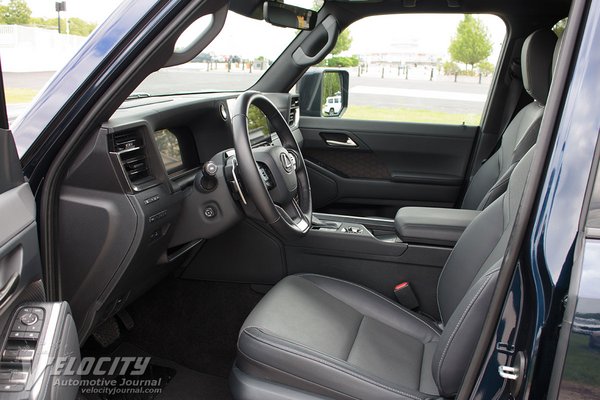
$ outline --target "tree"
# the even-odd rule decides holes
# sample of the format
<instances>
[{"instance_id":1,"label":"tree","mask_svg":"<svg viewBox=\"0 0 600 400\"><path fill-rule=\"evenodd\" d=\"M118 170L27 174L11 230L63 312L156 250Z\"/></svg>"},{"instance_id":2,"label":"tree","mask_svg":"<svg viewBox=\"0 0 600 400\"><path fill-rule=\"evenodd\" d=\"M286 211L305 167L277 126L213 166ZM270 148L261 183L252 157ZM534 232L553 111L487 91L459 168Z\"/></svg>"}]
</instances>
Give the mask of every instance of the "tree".
<instances>
[{"instance_id":1,"label":"tree","mask_svg":"<svg viewBox=\"0 0 600 400\"><path fill-rule=\"evenodd\" d=\"M492 43L486 26L479 19L467 14L465 14L463 20L458 24L455 37L451 41L449 48L449 52L453 60L462 63L466 66L470 65L472 70L474 65L484 60L489 57L492 51Z\"/></svg>"},{"instance_id":2,"label":"tree","mask_svg":"<svg viewBox=\"0 0 600 400\"><path fill-rule=\"evenodd\" d=\"M10 0L7 6L3 7L2 12L2 19L4 24L15 25L24 25L29 23L31 16L31 10L28 6L25 0Z\"/></svg>"},{"instance_id":3,"label":"tree","mask_svg":"<svg viewBox=\"0 0 600 400\"><path fill-rule=\"evenodd\" d=\"M69 33L73 35L85 36L89 36L89 35L95 28L97 24L87 22L79 18L74 17L68 19L69 23ZM61 26L61 33L66 33L66 29L63 30ZM61 21L62 24L62 18Z\"/></svg>"},{"instance_id":4,"label":"tree","mask_svg":"<svg viewBox=\"0 0 600 400\"><path fill-rule=\"evenodd\" d=\"M76 17L68 18L69 24L69 34L73 35L84 36L88 36L96 28L96 24L87 22L81 19ZM52 18L48 19L42 18L31 18L30 24L37 27L41 27L48 28L56 30L58 22L57 18ZM67 23L65 18L61 18L61 33L66 35L67 31L66 26Z\"/></svg>"},{"instance_id":5,"label":"tree","mask_svg":"<svg viewBox=\"0 0 600 400\"><path fill-rule=\"evenodd\" d=\"M321 95L321 104L325 104L327 97L333 96L341 94L342 88L342 84L340 76L337 72L327 72L323 74L323 77Z\"/></svg>"},{"instance_id":6,"label":"tree","mask_svg":"<svg viewBox=\"0 0 600 400\"><path fill-rule=\"evenodd\" d=\"M486 76L492 75L495 69L495 68L494 64L493 64L488 61L482 61L477 64L477 68L479 69L480 73Z\"/></svg>"},{"instance_id":7,"label":"tree","mask_svg":"<svg viewBox=\"0 0 600 400\"><path fill-rule=\"evenodd\" d=\"M7 9L8 9L6 5L4 5L0 4L0 24L6 24L5 20L5 16Z\"/></svg>"},{"instance_id":8,"label":"tree","mask_svg":"<svg viewBox=\"0 0 600 400\"><path fill-rule=\"evenodd\" d=\"M323 66L330 67L355 67L359 65L360 60L358 56L354 55L350 57L335 56L324 60Z\"/></svg>"},{"instance_id":9,"label":"tree","mask_svg":"<svg viewBox=\"0 0 600 400\"><path fill-rule=\"evenodd\" d=\"M338 36L336 44L331 52L332 55L336 55L340 53L349 49L351 45L352 41L352 39L350 35L350 31L346 29L346 30L342 31Z\"/></svg>"},{"instance_id":10,"label":"tree","mask_svg":"<svg viewBox=\"0 0 600 400\"><path fill-rule=\"evenodd\" d=\"M448 75L452 75L456 74L460 72L460 69L458 65L454 62L450 61L446 61L443 65L443 69L445 74Z\"/></svg>"},{"instance_id":11,"label":"tree","mask_svg":"<svg viewBox=\"0 0 600 400\"><path fill-rule=\"evenodd\" d=\"M564 18L556 23L552 28L552 29L557 36L560 37L563 33L566 27L568 18Z\"/></svg>"}]
</instances>

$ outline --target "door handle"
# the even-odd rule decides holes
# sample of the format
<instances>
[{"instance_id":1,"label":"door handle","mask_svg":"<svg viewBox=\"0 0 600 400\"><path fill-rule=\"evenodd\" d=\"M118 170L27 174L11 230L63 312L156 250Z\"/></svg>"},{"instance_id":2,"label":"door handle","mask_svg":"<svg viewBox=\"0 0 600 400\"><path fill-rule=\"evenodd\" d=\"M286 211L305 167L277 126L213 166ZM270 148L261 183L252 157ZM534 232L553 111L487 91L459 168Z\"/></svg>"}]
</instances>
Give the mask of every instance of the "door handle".
<instances>
[{"instance_id":1,"label":"door handle","mask_svg":"<svg viewBox=\"0 0 600 400\"><path fill-rule=\"evenodd\" d=\"M18 285L20 274L16 272L12 274L8 280L0 290L0 304L4 303L9 297L16 289Z\"/></svg>"},{"instance_id":2,"label":"door handle","mask_svg":"<svg viewBox=\"0 0 600 400\"><path fill-rule=\"evenodd\" d=\"M349 137L347 137L345 141L330 139L326 139L325 141L329 146L336 147L358 147L358 145Z\"/></svg>"}]
</instances>

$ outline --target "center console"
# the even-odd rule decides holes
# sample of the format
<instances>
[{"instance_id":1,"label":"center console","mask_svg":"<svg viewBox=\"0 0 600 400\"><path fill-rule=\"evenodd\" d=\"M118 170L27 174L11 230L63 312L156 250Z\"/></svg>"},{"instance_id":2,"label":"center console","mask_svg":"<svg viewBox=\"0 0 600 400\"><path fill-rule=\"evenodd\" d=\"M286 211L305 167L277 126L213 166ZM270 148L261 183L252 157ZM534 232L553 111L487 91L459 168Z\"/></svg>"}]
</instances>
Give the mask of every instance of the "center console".
<instances>
[{"instance_id":1,"label":"center console","mask_svg":"<svg viewBox=\"0 0 600 400\"><path fill-rule=\"evenodd\" d=\"M480 211L474 210L442 208L420 207L405 207L400 209L396 215L394 222L395 229L399 236L406 242L413 243L453 247L456 243L464 231L475 217L479 215Z\"/></svg>"},{"instance_id":2,"label":"center console","mask_svg":"<svg viewBox=\"0 0 600 400\"><path fill-rule=\"evenodd\" d=\"M402 241L395 232L394 220L383 218L369 218L329 214L313 213L312 230L322 232L333 232L343 234L347 234L360 235L372 238L389 243L401 243Z\"/></svg>"},{"instance_id":3,"label":"center console","mask_svg":"<svg viewBox=\"0 0 600 400\"><path fill-rule=\"evenodd\" d=\"M370 218L336 215L314 213L312 228L316 232L357 235L388 243L401 243L449 247L453 247L469 224L481 212L474 210L422 207L405 207L399 210L394 220L383 218Z\"/></svg>"}]
</instances>

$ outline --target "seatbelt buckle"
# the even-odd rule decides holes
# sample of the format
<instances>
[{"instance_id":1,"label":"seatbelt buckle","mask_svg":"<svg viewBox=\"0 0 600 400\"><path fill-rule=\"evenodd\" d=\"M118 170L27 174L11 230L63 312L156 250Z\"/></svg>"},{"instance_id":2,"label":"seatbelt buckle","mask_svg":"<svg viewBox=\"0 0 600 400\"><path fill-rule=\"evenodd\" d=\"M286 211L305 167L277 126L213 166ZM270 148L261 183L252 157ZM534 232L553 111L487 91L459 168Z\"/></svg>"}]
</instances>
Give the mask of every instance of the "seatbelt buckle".
<instances>
[{"instance_id":1,"label":"seatbelt buckle","mask_svg":"<svg viewBox=\"0 0 600 400\"><path fill-rule=\"evenodd\" d=\"M415 310L419 308L419 303L417 298L414 292L410 286L409 282L403 282L398 284L394 288L394 294L398 302L403 306L411 310Z\"/></svg>"}]
</instances>

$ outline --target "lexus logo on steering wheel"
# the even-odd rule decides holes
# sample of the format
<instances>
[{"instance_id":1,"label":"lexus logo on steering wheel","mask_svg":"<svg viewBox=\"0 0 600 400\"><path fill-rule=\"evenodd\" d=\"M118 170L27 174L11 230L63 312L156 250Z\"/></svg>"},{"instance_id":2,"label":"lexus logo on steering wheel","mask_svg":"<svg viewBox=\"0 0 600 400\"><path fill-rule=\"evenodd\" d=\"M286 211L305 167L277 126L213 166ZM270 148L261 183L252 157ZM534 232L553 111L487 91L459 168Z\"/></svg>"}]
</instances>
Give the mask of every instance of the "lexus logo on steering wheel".
<instances>
[{"instance_id":1,"label":"lexus logo on steering wheel","mask_svg":"<svg viewBox=\"0 0 600 400\"><path fill-rule=\"evenodd\" d=\"M294 163L290 155L286 152L282 153L281 152L280 159L284 169L287 173L291 173L293 171L294 167Z\"/></svg>"}]
</instances>

